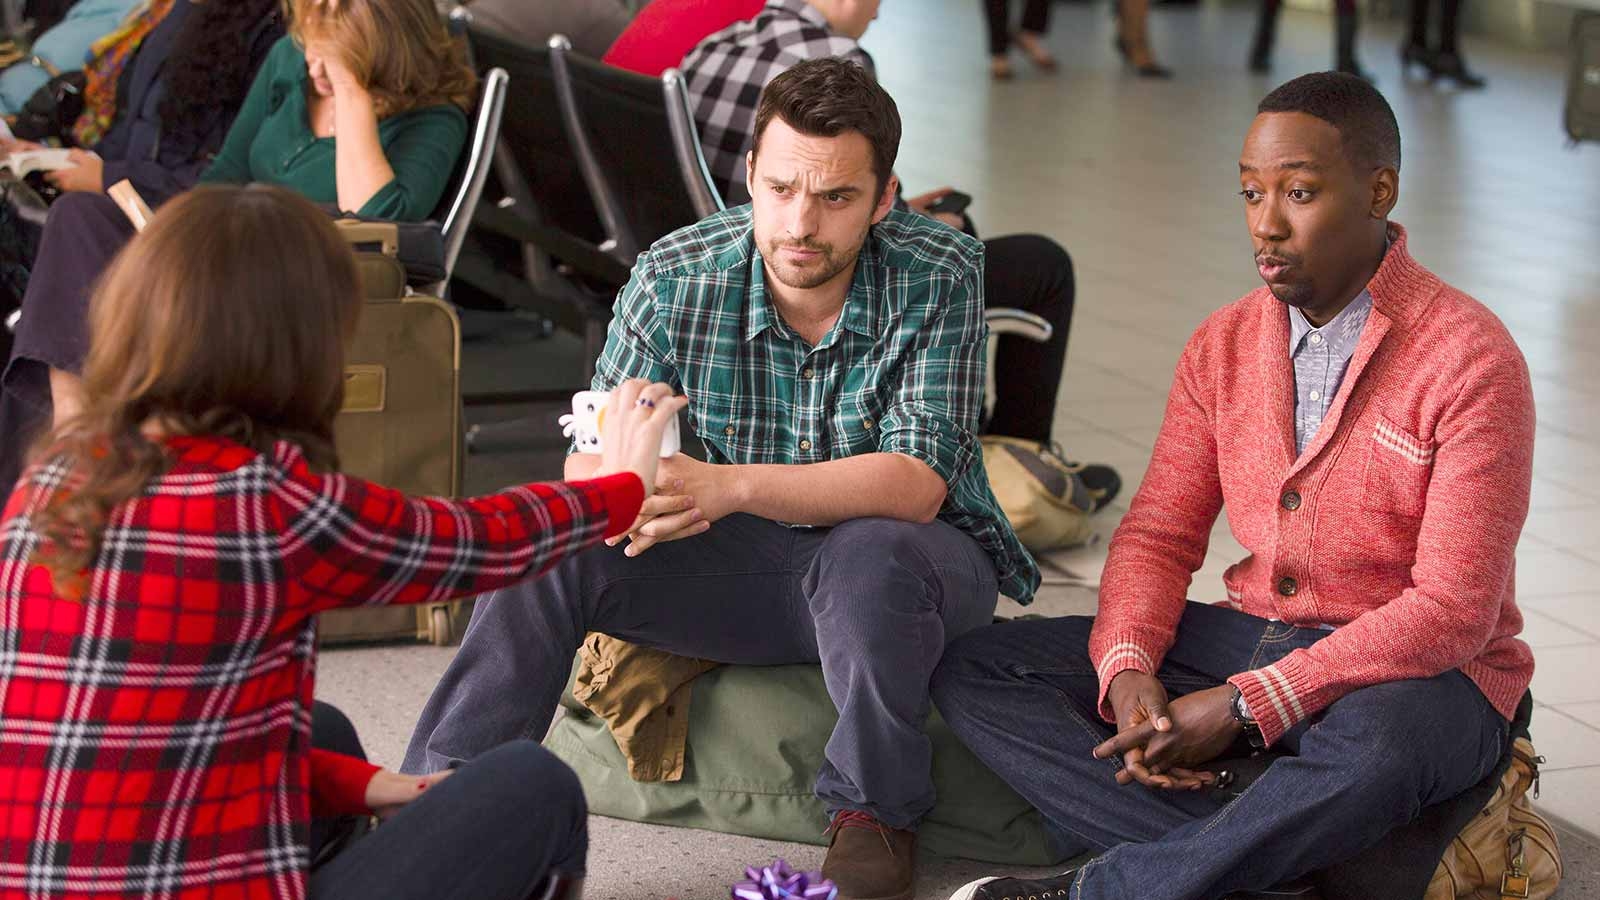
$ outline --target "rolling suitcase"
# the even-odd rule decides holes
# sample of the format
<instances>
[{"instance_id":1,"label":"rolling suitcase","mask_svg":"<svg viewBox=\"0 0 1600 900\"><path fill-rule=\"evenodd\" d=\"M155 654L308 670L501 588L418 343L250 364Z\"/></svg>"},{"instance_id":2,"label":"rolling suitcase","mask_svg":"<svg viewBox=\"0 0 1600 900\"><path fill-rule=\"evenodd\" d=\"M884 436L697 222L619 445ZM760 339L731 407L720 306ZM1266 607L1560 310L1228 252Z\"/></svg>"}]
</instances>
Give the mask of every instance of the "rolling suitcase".
<instances>
[{"instance_id":1,"label":"rolling suitcase","mask_svg":"<svg viewBox=\"0 0 1600 900\"><path fill-rule=\"evenodd\" d=\"M1572 141L1600 140L1600 13L1582 12L1575 14L1572 29L1572 63L1565 110L1565 128Z\"/></svg>"},{"instance_id":2,"label":"rolling suitcase","mask_svg":"<svg viewBox=\"0 0 1600 900\"><path fill-rule=\"evenodd\" d=\"M367 300L346 357L345 404L334 428L343 471L414 495L455 496L460 492L463 440L459 384L460 324L452 307L437 298L406 291L406 270L397 257L399 243L395 226L384 223L340 221L340 231L356 250ZM376 607L335 610L322 614L320 633L325 644L389 640L424 640L442 646L453 642L464 629L468 609L460 602L420 606Z\"/></svg>"}]
</instances>

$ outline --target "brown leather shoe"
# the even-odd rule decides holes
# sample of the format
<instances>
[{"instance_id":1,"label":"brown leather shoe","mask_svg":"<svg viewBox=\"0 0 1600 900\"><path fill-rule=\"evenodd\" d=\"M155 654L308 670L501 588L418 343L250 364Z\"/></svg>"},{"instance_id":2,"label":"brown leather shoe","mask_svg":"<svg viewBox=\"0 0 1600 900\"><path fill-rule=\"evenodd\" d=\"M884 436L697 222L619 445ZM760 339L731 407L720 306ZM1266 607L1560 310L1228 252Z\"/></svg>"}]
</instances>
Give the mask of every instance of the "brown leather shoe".
<instances>
[{"instance_id":1,"label":"brown leather shoe","mask_svg":"<svg viewBox=\"0 0 1600 900\"><path fill-rule=\"evenodd\" d=\"M916 838L915 832L889 828L867 813L845 810L835 814L830 830L833 835L821 870L824 877L832 880L838 888L840 900L912 900L914 892L914 862Z\"/></svg>"}]
</instances>

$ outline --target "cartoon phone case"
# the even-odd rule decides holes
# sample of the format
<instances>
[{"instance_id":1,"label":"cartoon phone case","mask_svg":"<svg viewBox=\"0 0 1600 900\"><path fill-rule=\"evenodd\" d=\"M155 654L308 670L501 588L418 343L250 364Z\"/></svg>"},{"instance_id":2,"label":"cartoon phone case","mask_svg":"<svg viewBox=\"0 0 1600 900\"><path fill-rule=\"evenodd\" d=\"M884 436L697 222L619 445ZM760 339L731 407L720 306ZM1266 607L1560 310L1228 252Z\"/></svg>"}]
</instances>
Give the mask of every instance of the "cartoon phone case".
<instances>
[{"instance_id":1,"label":"cartoon phone case","mask_svg":"<svg viewBox=\"0 0 1600 900\"><path fill-rule=\"evenodd\" d=\"M575 440L578 452L590 454L600 454L602 450L601 436L609 393L602 391L580 391L573 396L571 413L561 416L559 422L563 427L563 434ZM667 458L677 454L681 447L678 419L674 417L663 432L660 458Z\"/></svg>"}]
</instances>

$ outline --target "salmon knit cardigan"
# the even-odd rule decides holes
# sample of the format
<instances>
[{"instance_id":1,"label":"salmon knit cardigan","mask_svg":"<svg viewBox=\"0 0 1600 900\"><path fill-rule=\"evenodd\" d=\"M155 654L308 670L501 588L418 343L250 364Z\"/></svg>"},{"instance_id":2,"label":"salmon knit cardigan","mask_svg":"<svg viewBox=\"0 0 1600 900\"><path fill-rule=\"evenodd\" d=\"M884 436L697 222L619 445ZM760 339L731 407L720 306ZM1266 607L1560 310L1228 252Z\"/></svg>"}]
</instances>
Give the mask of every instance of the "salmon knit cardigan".
<instances>
[{"instance_id":1,"label":"salmon knit cardigan","mask_svg":"<svg viewBox=\"0 0 1600 900\"><path fill-rule=\"evenodd\" d=\"M1110 547L1090 649L1101 681L1101 713L1112 720L1106 691L1113 676L1129 668L1154 674L1174 640L1192 575L1203 563L1213 522L1225 504L1232 534L1250 554L1223 575L1230 604L1246 613L1301 626L1332 626L1329 636L1268 666L1232 676L1269 743L1351 691L1375 684L1462 670L1508 720L1531 681L1534 664L1514 598L1514 552L1528 510L1535 422L1529 375L1522 354L1501 322L1481 304L1444 283L1409 256L1404 228L1390 223L1390 249L1369 285L1374 307L1326 420L1298 458L1293 431L1294 389L1287 308L1263 287L1213 314L1190 339L1180 359L1148 473Z\"/></svg>"}]
</instances>

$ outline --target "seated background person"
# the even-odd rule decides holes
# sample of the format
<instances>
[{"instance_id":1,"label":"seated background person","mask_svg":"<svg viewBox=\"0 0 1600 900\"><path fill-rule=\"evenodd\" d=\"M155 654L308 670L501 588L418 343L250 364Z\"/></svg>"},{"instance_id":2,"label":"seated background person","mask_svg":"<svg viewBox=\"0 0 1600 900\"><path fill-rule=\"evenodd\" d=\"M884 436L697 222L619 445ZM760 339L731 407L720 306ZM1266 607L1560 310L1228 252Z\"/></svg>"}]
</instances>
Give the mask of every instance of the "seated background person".
<instances>
[{"instance_id":1,"label":"seated background person","mask_svg":"<svg viewBox=\"0 0 1600 900\"><path fill-rule=\"evenodd\" d=\"M137 44L121 67L109 129L86 124L86 133L103 135L84 151L73 152L78 166L49 173L45 178L60 190L97 193L126 178L152 207L195 184L221 148L256 73L283 32L277 0L173 0L170 9ZM21 141L0 148L4 152L38 146Z\"/></svg>"},{"instance_id":2,"label":"seated background person","mask_svg":"<svg viewBox=\"0 0 1600 900\"><path fill-rule=\"evenodd\" d=\"M1148 474L1110 547L1097 617L1018 622L983 629L952 646L933 681L937 706L962 740L1042 812L1067 853L1104 852L1079 870L1039 881L1004 878L969 885L955 896L988 900L1022 895L1190 900L1265 889L1351 858L1419 814L1480 782L1506 751L1508 723L1531 680L1533 660L1514 598L1514 553L1529 504L1535 414L1526 364L1508 331L1487 308L1443 282L1409 255L1405 229L1387 220L1398 198L1400 136L1392 110L1375 88L1356 76L1323 72L1291 81L1264 98L1242 149L1240 183L1258 271L1267 284L1209 317L1183 351ZM1225 573L1229 607L1184 602L1223 506L1235 537L1251 554ZM1242 734L1254 745L1287 752L1227 807L1201 788L1213 778L1201 767L1228 752Z\"/></svg>"},{"instance_id":3,"label":"seated background person","mask_svg":"<svg viewBox=\"0 0 1600 900\"><path fill-rule=\"evenodd\" d=\"M62 72L83 68L92 46L119 27L119 23L139 4L138 0L77 0L59 22L40 33L28 48L30 56L37 57ZM36 91L50 80L51 76L46 69L26 58L0 71L0 115L10 116L19 113Z\"/></svg>"},{"instance_id":4,"label":"seated background person","mask_svg":"<svg viewBox=\"0 0 1600 900\"><path fill-rule=\"evenodd\" d=\"M765 5L764 0L654 0L644 6L611 45L602 58L605 63L652 77L658 77L669 68L679 67L687 54L707 36L735 22L753 18Z\"/></svg>"},{"instance_id":5,"label":"seated background person","mask_svg":"<svg viewBox=\"0 0 1600 900\"><path fill-rule=\"evenodd\" d=\"M408 779L418 792L351 759L335 764L314 749L313 718L317 612L343 606L440 602L536 576L560 559L628 528L656 479L662 430L684 405L665 385L628 381L615 392L595 478L579 483L531 483L470 500L416 498L338 473L332 426L343 402L345 346L364 306L356 260L325 214L289 190L211 185L176 198L114 261L95 294L85 409L38 442L38 455L0 514L0 633L11 650L0 661L0 819L0 894L46 898L384 898L388 900L525 900L550 878L581 878L587 845L585 807L575 775L534 741L508 741L444 778ZM395 807L394 816L311 873L312 813Z\"/></svg>"},{"instance_id":6,"label":"seated background person","mask_svg":"<svg viewBox=\"0 0 1600 900\"><path fill-rule=\"evenodd\" d=\"M999 511L986 479L975 429L982 402L984 355L980 246L954 230L893 207L900 120L893 101L858 65L827 57L795 66L766 87L747 171L753 201L666 236L641 257L619 298L593 385L603 391L633 376L667 382L690 398L690 419L711 463L680 454L662 464L657 490L625 544L583 553L545 579L480 597L463 644L424 710L401 770L431 773L515 737L546 733L581 640L591 631L702 659L749 665L820 663L839 716L815 787L834 823L824 871L848 898L910 898L916 822L933 805L927 681L949 638L990 622L1000 591L1027 603L1038 585L1038 571ZM578 479L595 469L595 456L572 455L565 471Z\"/></svg>"},{"instance_id":7,"label":"seated background person","mask_svg":"<svg viewBox=\"0 0 1600 900\"><path fill-rule=\"evenodd\" d=\"M684 59L682 66L708 164L727 203L742 203L750 197L744 185L744 157L753 143L756 112L750 101L769 80L799 61L827 57L842 57L874 73L872 58L857 43L877 14L878 0L771 0L752 20L734 23L705 39ZM1041 235L1016 235L984 240L984 297L987 304L1023 309L1047 319L1055 329L1050 341L1042 344L1014 336L1001 338L996 356L994 408L985 431L1049 445L1070 331L1075 285L1071 258L1057 243ZM1095 465L1077 469L1100 507L1112 501L1121 482L1110 467ZM907 205L923 214L947 189L911 198ZM940 220L961 229L963 218L941 213Z\"/></svg>"},{"instance_id":8,"label":"seated background person","mask_svg":"<svg viewBox=\"0 0 1600 900\"><path fill-rule=\"evenodd\" d=\"M449 36L430 0L296 0L289 35L275 45L262 66L217 158L201 178L212 183L264 182L289 187L310 199L360 216L401 220L424 220L437 206L466 140L475 81L460 43ZM77 193L61 198L52 208L26 295L13 353L0 388L0 481L14 481L27 435L54 414L58 421L76 409L76 373L86 350L85 312L90 284L133 231L125 216L107 196Z\"/></svg>"}]
</instances>

